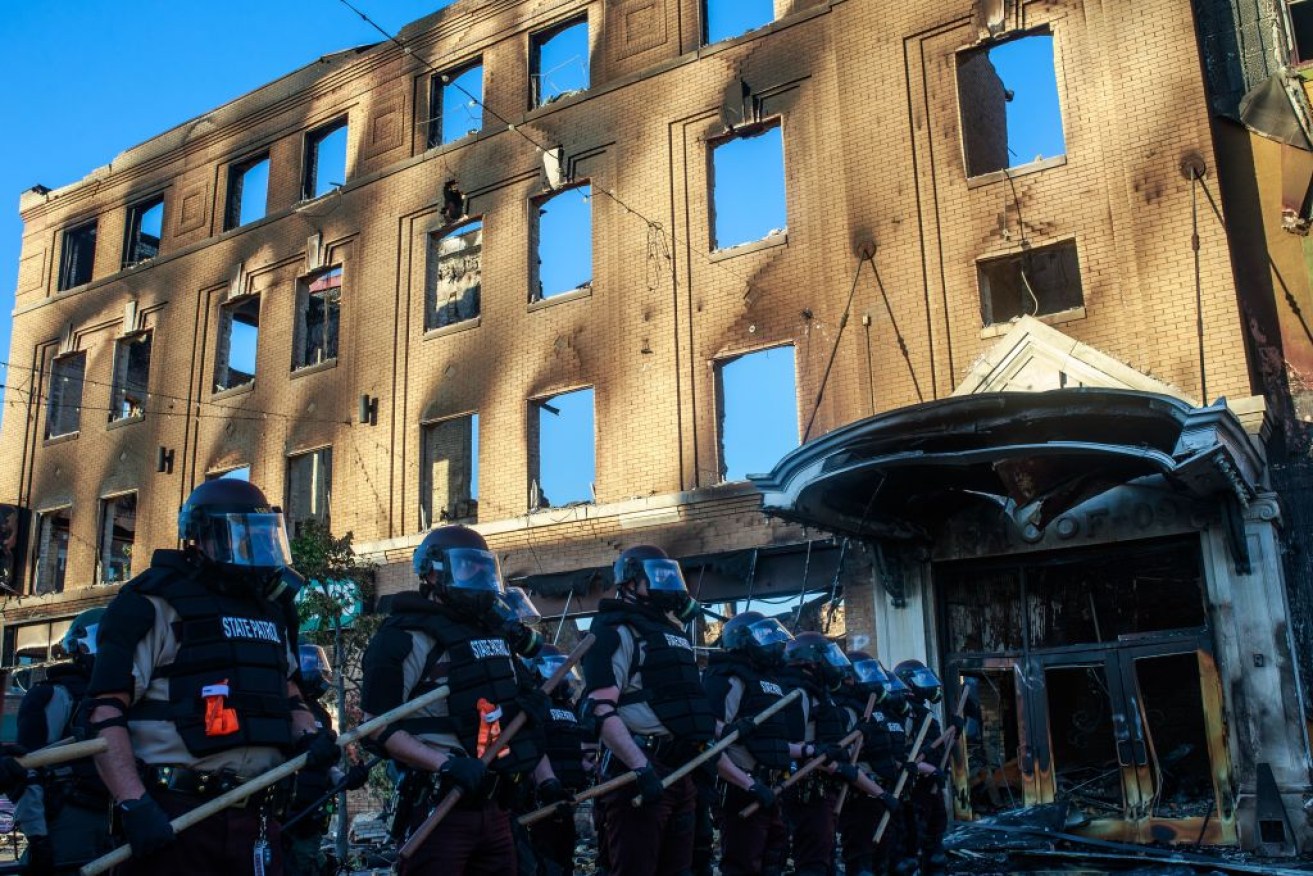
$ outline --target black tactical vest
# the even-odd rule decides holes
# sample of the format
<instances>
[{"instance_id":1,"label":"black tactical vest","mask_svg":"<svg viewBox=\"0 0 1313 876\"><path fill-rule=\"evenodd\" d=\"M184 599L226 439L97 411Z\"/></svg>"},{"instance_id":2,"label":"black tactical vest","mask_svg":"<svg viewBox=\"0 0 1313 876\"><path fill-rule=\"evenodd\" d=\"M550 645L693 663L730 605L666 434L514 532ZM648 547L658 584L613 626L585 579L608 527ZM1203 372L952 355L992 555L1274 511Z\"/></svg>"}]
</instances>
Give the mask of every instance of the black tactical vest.
<instances>
[{"instance_id":1,"label":"black tactical vest","mask_svg":"<svg viewBox=\"0 0 1313 876\"><path fill-rule=\"evenodd\" d=\"M869 765L882 777L892 775L896 756L901 760L906 741L904 728L901 719L884 711L878 705L872 710L868 722L861 727L865 732L861 760ZM865 698L861 696L849 696L844 698L844 705L853 709L860 719L865 710Z\"/></svg>"},{"instance_id":2,"label":"black tactical vest","mask_svg":"<svg viewBox=\"0 0 1313 876\"><path fill-rule=\"evenodd\" d=\"M503 731L520 711L515 699L522 689L512 649L504 637L451 615L434 602L431 609L409 600L402 605L407 611L389 616L383 625L423 633L436 640L419 681L406 697L412 699L443 684L449 685L451 692L446 701L448 716L413 717L399 721L395 726L410 733L454 733L468 755L476 755L482 717L478 702L483 699L502 710L497 719ZM491 767L493 771L507 773L530 773L541 758L540 741L533 728L526 726L516 734L506 749L508 753L495 759Z\"/></svg>"},{"instance_id":3,"label":"black tactical vest","mask_svg":"<svg viewBox=\"0 0 1313 876\"><path fill-rule=\"evenodd\" d=\"M64 687L71 701L71 710L63 727L47 727L49 740L41 740L41 747L50 741L65 739L71 737L82 738L84 733L81 726L88 716L88 711L78 708L85 697L90 675L85 667L75 664L58 664L49 668L45 680L39 684ZM94 789L107 794L92 759L84 757L64 764L47 771L47 777L54 778L72 777L84 789ZM35 685L28 694L34 693L37 689Z\"/></svg>"},{"instance_id":4,"label":"black tactical vest","mask_svg":"<svg viewBox=\"0 0 1313 876\"><path fill-rule=\"evenodd\" d=\"M569 705L553 699L549 713L549 718L545 728L545 751L555 775L566 789L575 792L583 790L589 782L583 767L583 745L588 736Z\"/></svg>"},{"instance_id":5,"label":"black tactical vest","mask_svg":"<svg viewBox=\"0 0 1313 876\"><path fill-rule=\"evenodd\" d=\"M830 693L817 683L804 671L789 675L790 686L802 687L809 702L805 720L814 725L814 741L821 744L838 742L847 734L847 717L843 709L835 702ZM802 715L798 714L790 717L790 731L796 730L802 719Z\"/></svg>"},{"instance_id":6,"label":"black tactical vest","mask_svg":"<svg viewBox=\"0 0 1313 876\"><path fill-rule=\"evenodd\" d=\"M179 647L172 663L155 669L155 674L169 680L169 702L141 701L127 712L129 720L172 720L188 751L197 758L229 750L253 746L287 747L292 743L291 716L288 691L288 648L285 607L258 597L223 594L208 578L217 573L165 555L173 552L157 551L150 570L129 584L141 593L163 599L178 615L173 631ZM236 710L237 730L209 736L206 725L207 697L222 696L222 708Z\"/></svg>"},{"instance_id":7,"label":"black tactical vest","mask_svg":"<svg viewBox=\"0 0 1313 876\"><path fill-rule=\"evenodd\" d=\"M721 674L739 679L744 688L737 715L739 719L752 718L784 697L786 692L779 682L765 675L744 656L734 653L716 653L711 656L703 681ZM740 741L756 761L766 769L786 769L791 765L789 727L785 714L787 707L756 727L754 731Z\"/></svg>"},{"instance_id":8,"label":"black tactical vest","mask_svg":"<svg viewBox=\"0 0 1313 876\"><path fill-rule=\"evenodd\" d=\"M631 676L641 674L641 690L623 693L618 700L620 706L643 702L647 702L666 731L682 743L695 744L709 741L715 733L715 723L703 689L692 645L687 636L661 613L615 600L603 600L594 622L605 625L630 627L642 645L631 669Z\"/></svg>"}]
</instances>

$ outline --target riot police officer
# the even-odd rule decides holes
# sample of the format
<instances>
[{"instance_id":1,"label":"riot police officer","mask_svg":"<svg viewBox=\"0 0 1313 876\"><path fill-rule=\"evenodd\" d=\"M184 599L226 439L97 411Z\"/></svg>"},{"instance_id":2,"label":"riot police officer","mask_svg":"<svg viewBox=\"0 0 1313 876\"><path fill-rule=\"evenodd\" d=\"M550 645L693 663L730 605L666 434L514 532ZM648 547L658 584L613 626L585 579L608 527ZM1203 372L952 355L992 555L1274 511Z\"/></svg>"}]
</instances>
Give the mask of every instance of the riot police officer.
<instances>
[{"instance_id":1,"label":"riot police officer","mask_svg":"<svg viewBox=\"0 0 1313 876\"><path fill-rule=\"evenodd\" d=\"M846 681L836 698L864 737L858 766L868 771L883 788L893 788L905 751L905 730L902 718L889 709L890 692L895 681L878 661L865 652L855 651L847 654L854 670L852 678ZM891 794L879 800L862 795L850 795L837 819L845 872L857 876L887 873L889 866L889 850L901 848L899 806ZM887 811L891 818L877 850L873 840L880 820ZM871 697L876 699L869 717L864 718L867 704Z\"/></svg>"},{"instance_id":2,"label":"riot police officer","mask_svg":"<svg viewBox=\"0 0 1313 876\"><path fill-rule=\"evenodd\" d=\"M445 791L461 789L460 802L401 868L407 873L514 873L517 859L509 812L531 774L542 789L555 777L543 752L542 723L548 708L519 662L507 634L508 616L499 564L481 535L465 526L451 525L430 531L412 555L420 589L395 595L390 614L370 643L363 658L361 706L366 716L381 714L438 686L448 685L451 695L376 733L370 744L404 769L394 835L403 838L419 826ZM488 768L479 758L523 708L533 717ZM515 636L523 645L533 638Z\"/></svg>"},{"instance_id":3,"label":"riot police officer","mask_svg":"<svg viewBox=\"0 0 1313 876\"><path fill-rule=\"evenodd\" d=\"M801 751L801 744L790 741L786 716L779 712L755 728L751 719L786 695L778 676L791 636L776 619L747 610L729 619L721 630L721 651L712 653L702 679L721 735L731 730L739 730L739 740L728 748L718 762L721 807L720 828L721 850L720 872L728 876L781 874L787 849L787 833L774 790ZM755 802L762 806L746 819L738 813Z\"/></svg>"},{"instance_id":4,"label":"riot police officer","mask_svg":"<svg viewBox=\"0 0 1313 876\"><path fill-rule=\"evenodd\" d=\"M216 479L196 486L179 513L179 534L184 550L156 550L149 568L126 584L108 607L97 632L97 657L88 691L89 729L107 741L108 751L96 757L97 769L116 802L116 818L134 853L129 872L172 874L181 872L229 874L263 866L266 873L281 871L279 828L268 792L219 813L175 837L169 820L275 766L295 752L306 752L313 768L336 762L338 752L331 735L317 729L295 682L297 662L293 654L297 625L292 596L300 578L292 572L283 516L253 484L233 479Z\"/></svg>"},{"instance_id":5,"label":"riot police officer","mask_svg":"<svg viewBox=\"0 0 1313 876\"><path fill-rule=\"evenodd\" d=\"M42 772L14 807L16 822L29 841L24 872L31 874L69 872L112 849L108 828L109 795L89 758ZM74 735L78 707L84 697L94 662L96 630L105 609L96 607L77 616L54 651L55 656L71 661L50 666L43 681L34 684L24 697L17 716L17 744L27 750L38 749Z\"/></svg>"},{"instance_id":6,"label":"riot police officer","mask_svg":"<svg viewBox=\"0 0 1313 876\"><path fill-rule=\"evenodd\" d=\"M700 679L692 644L682 627L698 608L686 587L680 567L658 547L643 545L623 550L613 567L617 598L602 600L590 629L597 641L582 661L587 702L582 709L595 718L604 753L604 778L635 769L641 806L631 806L632 792L624 789L602 798L608 872L625 876L684 873L691 868L696 791L692 777L686 776L663 789L662 778L692 757L713 737L715 725Z\"/></svg>"},{"instance_id":7,"label":"riot police officer","mask_svg":"<svg viewBox=\"0 0 1313 876\"><path fill-rule=\"evenodd\" d=\"M943 759L948 740L931 708L943 700L942 684L936 674L919 660L903 660L895 666L894 673L908 690L912 728L918 728L929 717L930 726L922 747L922 755L910 793L915 832L915 853L919 856L922 872L940 872L947 866L947 859L943 845L943 837L947 829L947 809L944 794L944 777L936 765Z\"/></svg>"},{"instance_id":8,"label":"riot police officer","mask_svg":"<svg viewBox=\"0 0 1313 876\"><path fill-rule=\"evenodd\" d=\"M544 782L538 789L538 805L544 806L567 799L586 788L589 774L585 761L590 736L576 715L575 706L580 680L575 669L550 695L551 702L545 729L545 748L555 779ZM574 876L574 850L578 839L573 810L565 808L554 816L531 827L529 833L539 864L538 872L544 876ZM555 645L547 644L528 663L535 682L541 685L568 659Z\"/></svg>"}]
</instances>

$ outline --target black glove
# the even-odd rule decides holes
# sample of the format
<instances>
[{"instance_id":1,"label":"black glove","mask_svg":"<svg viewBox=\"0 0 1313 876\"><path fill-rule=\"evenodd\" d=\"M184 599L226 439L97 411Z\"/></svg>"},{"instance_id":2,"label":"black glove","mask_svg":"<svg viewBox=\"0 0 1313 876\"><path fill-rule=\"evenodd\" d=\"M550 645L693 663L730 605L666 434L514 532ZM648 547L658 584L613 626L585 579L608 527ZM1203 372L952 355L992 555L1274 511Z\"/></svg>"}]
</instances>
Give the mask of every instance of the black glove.
<instances>
[{"instance_id":1,"label":"black glove","mask_svg":"<svg viewBox=\"0 0 1313 876\"><path fill-rule=\"evenodd\" d=\"M301 810L313 804L326 794L334 786L331 777L327 770L306 768L296 773L291 803L292 810Z\"/></svg>"},{"instance_id":2,"label":"black glove","mask_svg":"<svg viewBox=\"0 0 1313 876\"><path fill-rule=\"evenodd\" d=\"M658 802L664 794L665 790L660 778L650 763L636 771L639 790L639 797L644 805L648 805Z\"/></svg>"},{"instance_id":3,"label":"black glove","mask_svg":"<svg viewBox=\"0 0 1313 876\"><path fill-rule=\"evenodd\" d=\"M134 855L145 857L175 842L175 835L168 816L160 806L147 794L139 798L122 802L118 806L121 823Z\"/></svg>"},{"instance_id":4,"label":"black glove","mask_svg":"<svg viewBox=\"0 0 1313 876\"><path fill-rule=\"evenodd\" d=\"M840 763L848 761L850 756L846 747L833 743L820 744L817 748L817 754L823 754L828 762Z\"/></svg>"},{"instance_id":5,"label":"black glove","mask_svg":"<svg viewBox=\"0 0 1313 876\"><path fill-rule=\"evenodd\" d=\"M891 816L899 811L900 804L897 798L891 793L886 791L877 798Z\"/></svg>"},{"instance_id":6,"label":"black glove","mask_svg":"<svg viewBox=\"0 0 1313 876\"><path fill-rule=\"evenodd\" d=\"M755 780L748 790L762 809L768 809L775 805L776 799L776 795L773 789L767 785Z\"/></svg>"},{"instance_id":7,"label":"black glove","mask_svg":"<svg viewBox=\"0 0 1313 876\"><path fill-rule=\"evenodd\" d=\"M755 731L757 727L752 718L742 718L724 726L721 738L728 736L731 732L738 731L738 735L737 740L742 741Z\"/></svg>"},{"instance_id":8,"label":"black glove","mask_svg":"<svg viewBox=\"0 0 1313 876\"><path fill-rule=\"evenodd\" d=\"M337 763L340 755L340 751L336 744L336 735L332 730L324 729L302 735L296 742L294 751L296 755L307 754L306 769L315 770L327 770Z\"/></svg>"},{"instance_id":9,"label":"black glove","mask_svg":"<svg viewBox=\"0 0 1313 876\"><path fill-rule=\"evenodd\" d=\"M23 871L24 876L52 876L55 872L55 864L52 844L48 836L37 835L28 837L27 863Z\"/></svg>"},{"instance_id":10,"label":"black glove","mask_svg":"<svg viewBox=\"0 0 1313 876\"><path fill-rule=\"evenodd\" d=\"M550 719L551 700L549 696L536 687L524 687L515 698L515 703L526 715L530 723L539 728L545 727Z\"/></svg>"},{"instance_id":11,"label":"black glove","mask_svg":"<svg viewBox=\"0 0 1313 876\"><path fill-rule=\"evenodd\" d=\"M358 763L351 766L346 774L344 788L349 791L358 790L366 785L371 770L369 765L365 763Z\"/></svg>"},{"instance_id":12,"label":"black glove","mask_svg":"<svg viewBox=\"0 0 1313 876\"><path fill-rule=\"evenodd\" d=\"M869 744L877 737L885 731L884 725L873 721L863 721L857 726L862 735L864 744Z\"/></svg>"},{"instance_id":13,"label":"black glove","mask_svg":"<svg viewBox=\"0 0 1313 876\"><path fill-rule=\"evenodd\" d=\"M465 756L449 756L438 772L445 781L459 788L465 797L474 798L481 796L487 768L479 759Z\"/></svg>"},{"instance_id":14,"label":"black glove","mask_svg":"<svg viewBox=\"0 0 1313 876\"><path fill-rule=\"evenodd\" d=\"M949 719L949 723L959 736L963 731L965 726L965 722L963 718L953 713Z\"/></svg>"},{"instance_id":15,"label":"black glove","mask_svg":"<svg viewBox=\"0 0 1313 876\"><path fill-rule=\"evenodd\" d=\"M854 783L857 779L859 774L858 767L852 763L842 762L838 762L836 766L834 774L849 783Z\"/></svg>"},{"instance_id":16,"label":"black glove","mask_svg":"<svg viewBox=\"0 0 1313 876\"><path fill-rule=\"evenodd\" d=\"M540 806L546 806L558 803L573 803L574 795L565 789L559 779L550 777L537 785L537 794Z\"/></svg>"},{"instance_id":17,"label":"black glove","mask_svg":"<svg viewBox=\"0 0 1313 876\"><path fill-rule=\"evenodd\" d=\"M12 801L17 801L25 791L29 781L29 772L21 766L14 757L5 756L0 758L0 793L7 797Z\"/></svg>"}]
</instances>

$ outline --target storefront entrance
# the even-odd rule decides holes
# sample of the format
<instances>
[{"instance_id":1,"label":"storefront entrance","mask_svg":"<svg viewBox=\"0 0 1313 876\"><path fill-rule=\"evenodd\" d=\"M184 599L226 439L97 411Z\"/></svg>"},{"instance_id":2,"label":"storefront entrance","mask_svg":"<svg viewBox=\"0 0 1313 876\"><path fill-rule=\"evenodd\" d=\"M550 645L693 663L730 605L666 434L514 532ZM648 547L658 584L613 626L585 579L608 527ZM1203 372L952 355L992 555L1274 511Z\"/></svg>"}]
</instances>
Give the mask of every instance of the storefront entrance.
<instances>
[{"instance_id":1,"label":"storefront entrance","mask_svg":"<svg viewBox=\"0 0 1313 876\"><path fill-rule=\"evenodd\" d=\"M954 769L955 807L958 818L970 818L1041 803L1068 802L1073 831L1134 842L1231 843L1236 839L1218 674L1212 655L1197 538L1174 539L1004 560L945 563L933 568L940 609L940 639L948 685L970 690L965 760Z\"/></svg>"}]
</instances>

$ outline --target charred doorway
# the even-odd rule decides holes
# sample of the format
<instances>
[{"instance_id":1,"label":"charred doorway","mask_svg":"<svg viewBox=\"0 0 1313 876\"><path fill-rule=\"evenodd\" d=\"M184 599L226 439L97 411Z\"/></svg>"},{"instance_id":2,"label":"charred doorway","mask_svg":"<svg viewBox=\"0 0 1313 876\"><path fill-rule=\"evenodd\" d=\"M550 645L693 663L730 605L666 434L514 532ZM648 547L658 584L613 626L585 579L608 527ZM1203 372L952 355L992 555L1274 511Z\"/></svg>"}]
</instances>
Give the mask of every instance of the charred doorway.
<instances>
[{"instance_id":1,"label":"charred doorway","mask_svg":"<svg viewBox=\"0 0 1313 876\"><path fill-rule=\"evenodd\" d=\"M955 810L962 819L1051 801L1068 802L1074 829L1104 837L1143 842L1235 842L1219 679L1212 656L1199 544L1193 537L985 561L943 563L934 568L940 615L941 645L948 685L969 691L964 757L955 768Z\"/></svg>"}]
</instances>

